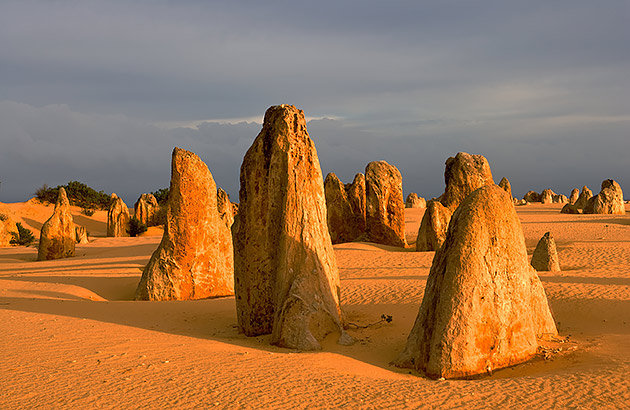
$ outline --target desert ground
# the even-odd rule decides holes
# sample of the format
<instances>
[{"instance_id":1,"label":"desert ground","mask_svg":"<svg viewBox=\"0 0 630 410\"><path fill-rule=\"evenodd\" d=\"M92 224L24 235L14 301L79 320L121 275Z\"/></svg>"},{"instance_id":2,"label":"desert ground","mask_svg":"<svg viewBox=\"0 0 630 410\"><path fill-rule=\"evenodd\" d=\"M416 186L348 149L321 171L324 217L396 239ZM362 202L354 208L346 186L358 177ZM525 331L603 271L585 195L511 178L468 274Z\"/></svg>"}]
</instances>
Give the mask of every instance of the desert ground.
<instances>
[{"instance_id":1,"label":"desert ground","mask_svg":"<svg viewBox=\"0 0 630 410\"><path fill-rule=\"evenodd\" d=\"M353 346L337 346L334 334L325 341L323 351L306 353L270 346L268 336L248 338L237 330L234 297L194 301L138 302L132 300L143 268L162 237L160 228L154 228L139 238L106 238L106 212L100 211L88 218L73 206L75 222L88 228L92 243L77 246L75 258L37 262L37 246L0 248L0 405L1 409L198 408L335 408L358 409L385 408L462 408L613 409L630 407L630 216L560 214L561 204L517 206L530 256L540 236L550 230L556 239L562 272L539 273L563 339L552 344L533 361L472 380L433 380L389 364L403 348L418 311L434 252L415 253L413 245L405 249L360 242L334 245L342 283L342 305L351 334L357 341ZM0 205L0 210L37 234L54 207L31 202ZM407 242L414 243L424 209L406 209ZM379 320L382 314L393 316L390 324Z\"/></svg>"}]
</instances>

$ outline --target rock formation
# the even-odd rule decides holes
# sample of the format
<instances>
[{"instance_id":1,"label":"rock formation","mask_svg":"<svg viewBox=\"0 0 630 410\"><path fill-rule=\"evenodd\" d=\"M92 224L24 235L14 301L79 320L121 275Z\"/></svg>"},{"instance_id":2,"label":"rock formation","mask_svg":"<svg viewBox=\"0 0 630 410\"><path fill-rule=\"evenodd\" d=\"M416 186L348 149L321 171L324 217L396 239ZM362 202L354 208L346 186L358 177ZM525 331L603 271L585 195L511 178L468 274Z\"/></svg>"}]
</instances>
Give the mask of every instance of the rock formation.
<instances>
[{"instance_id":1,"label":"rock formation","mask_svg":"<svg viewBox=\"0 0 630 410\"><path fill-rule=\"evenodd\" d=\"M424 251L437 250L443 240L451 215L465 197L475 190L486 185L494 185L493 179L488 161L481 155L471 155L467 153L460 152L455 156L447 159L444 173L446 188L439 200L443 207L433 204L430 210L428 202L418 233L416 244L416 251Z\"/></svg>"},{"instance_id":2,"label":"rock formation","mask_svg":"<svg viewBox=\"0 0 630 410\"><path fill-rule=\"evenodd\" d=\"M460 151L455 157L447 158L444 176L446 186L445 191L439 201L453 213L459 205L470 193L479 188L486 185L494 185L494 182L489 164L486 158L481 155L471 155Z\"/></svg>"},{"instance_id":3,"label":"rock formation","mask_svg":"<svg viewBox=\"0 0 630 410\"><path fill-rule=\"evenodd\" d=\"M498 185L503 189L512 197L511 185L509 181L506 177L503 177L499 183Z\"/></svg>"},{"instance_id":4,"label":"rock formation","mask_svg":"<svg viewBox=\"0 0 630 410\"><path fill-rule=\"evenodd\" d=\"M0 214L0 247L7 247L11 245L10 241L14 239L14 234L18 234L17 224L8 216L4 214Z\"/></svg>"},{"instance_id":5,"label":"rock formation","mask_svg":"<svg viewBox=\"0 0 630 410\"><path fill-rule=\"evenodd\" d=\"M402 176L396 167L384 161L373 161L368 164L365 171L366 185L366 233L369 241L382 244L402 247L406 247L404 215L404 207L402 187Z\"/></svg>"},{"instance_id":6,"label":"rock formation","mask_svg":"<svg viewBox=\"0 0 630 410\"><path fill-rule=\"evenodd\" d=\"M76 243L82 244L86 244L89 243L88 235L87 230L84 226L75 225L75 231Z\"/></svg>"},{"instance_id":7,"label":"rock formation","mask_svg":"<svg viewBox=\"0 0 630 410\"><path fill-rule=\"evenodd\" d=\"M327 225L327 215L322 175L315 147L308 134L303 111L289 105L272 106L266 111L262 130L245 155L241 168L239 214L234 226L236 307L239 327L248 337L271 333L271 344L303 350L319 349L321 341L329 333L340 333L340 344L351 340L343 329L339 303L340 285L335 255Z\"/></svg>"},{"instance_id":8,"label":"rock formation","mask_svg":"<svg viewBox=\"0 0 630 410\"><path fill-rule=\"evenodd\" d=\"M579 197L580 192L579 189L575 188L571 191L571 193L568 202L568 203L572 205L575 204Z\"/></svg>"},{"instance_id":9,"label":"rock formation","mask_svg":"<svg viewBox=\"0 0 630 410\"><path fill-rule=\"evenodd\" d=\"M543 190L540 196L540 202L543 204L549 204L553 203L554 196L557 195L550 189L547 189Z\"/></svg>"},{"instance_id":10,"label":"rock formation","mask_svg":"<svg viewBox=\"0 0 630 410\"><path fill-rule=\"evenodd\" d=\"M141 280L136 291L136 300L186 300L231 295L234 291L233 268L233 251L231 234L225 223L221 220L217 211L217 189L212 176L205 163L196 154L176 147L172 154L171 177L165 229L162 240L143 272Z\"/></svg>"},{"instance_id":11,"label":"rock formation","mask_svg":"<svg viewBox=\"0 0 630 410\"><path fill-rule=\"evenodd\" d=\"M445 239L450 219L452 214L450 210L442 205L438 200L432 200L428 202L418 233L416 243L416 251L437 251L443 243Z\"/></svg>"},{"instance_id":12,"label":"rock formation","mask_svg":"<svg viewBox=\"0 0 630 410\"><path fill-rule=\"evenodd\" d=\"M574 204L566 203L561 210L561 213L570 214L580 214L583 212L574 205L576 204Z\"/></svg>"},{"instance_id":13,"label":"rock formation","mask_svg":"<svg viewBox=\"0 0 630 410\"><path fill-rule=\"evenodd\" d=\"M592 192L587 186L583 186L582 190L577 200L574 204L574 208L582 210L585 207L589 199L593 196Z\"/></svg>"},{"instance_id":14,"label":"rock formation","mask_svg":"<svg viewBox=\"0 0 630 410\"><path fill-rule=\"evenodd\" d=\"M127 207L123 201L114 193L111 194L112 202L108 211L107 228L107 237L125 237L129 236L129 212Z\"/></svg>"},{"instance_id":15,"label":"rock formation","mask_svg":"<svg viewBox=\"0 0 630 410\"><path fill-rule=\"evenodd\" d=\"M217 201L217 207L218 213L220 217L224 222L229 229L234 223L235 212L235 208L231 202L228 195L222 188L218 188L216 193Z\"/></svg>"},{"instance_id":16,"label":"rock formation","mask_svg":"<svg viewBox=\"0 0 630 410\"><path fill-rule=\"evenodd\" d=\"M366 182L364 174L360 173L357 173L354 178L352 183L345 185L347 197L350 204L355 218L355 224L359 232L365 232L366 220Z\"/></svg>"},{"instance_id":17,"label":"rock formation","mask_svg":"<svg viewBox=\"0 0 630 410\"><path fill-rule=\"evenodd\" d=\"M607 179L602 182L599 194L592 197L588 200L583 210L583 213L588 214L617 214L621 215L625 214L625 210L622 190L619 184L615 181L611 179Z\"/></svg>"},{"instance_id":18,"label":"rock formation","mask_svg":"<svg viewBox=\"0 0 630 410\"><path fill-rule=\"evenodd\" d=\"M470 194L454 213L449 225L446 240L434 257L421 306L404 351L394 363L399 366L415 368L431 377L457 378L485 373L531 359L538 348L537 336L557 333L541 282L528 261L523 232L511 198L504 190L494 185L487 185Z\"/></svg>"},{"instance_id":19,"label":"rock formation","mask_svg":"<svg viewBox=\"0 0 630 410\"><path fill-rule=\"evenodd\" d=\"M415 193L411 192L407 197L405 201L405 207L408 208L426 208L426 201L424 198L420 197Z\"/></svg>"},{"instance_id":20,"label":"rock formation","mask_svg":"<svg viewBox=\"0 0 630 410\"><path fill-rule=\"evenodd\" d=\"M74 225L69 203L65 189L61 186L52 216L42 225L38 251L38 260L48 260L72 257L75 253L75 247L76 237Z\"/></svg>"},{"instance_id":21,"label":"rock formation","mask_svg":"<svg viewBox=\"0 0 630 410\"><path fill-rule=\"evenodd\" d=\"M149 193L143 193L134 205L134 217L141 222L147 226L154 226L158 224L157 217L157 213L159 209L159 205L154 195Z\"/></svg>"},{"instance_id":22,"label":"rock formation","mask_svg":"<svg viewBox=\"0 0 630 410\"><path fill-rule=\"evenodd\" d=\"M561 194L555 194L552 199L552 203L558 203L563 204L568 203L568 199L565 195Z\"/></svg>"},{"instance_id":23,"label":"rock formation","mask_svg":"<svg viewBox=\"0 0 630 410\"><path fill-rule=\"evenodd\" d=\"M523 199L528 202L541 202L541 195L539 194L535 191L529 191L524 195Z\"/></svg>"},{"instance_id":24,"label":"rock formation","mask_svg":"<svg viewBox=\"0 0 630 410\"><path fill-rule=\"evenodd\" d=\"M550 232L546 232L543 237L539 240L532 257L531 264L536 271L560 271L559 261L558 258L555 241Z\"/></svg>"},{"instance_id":25,"label":"rock formation","mask_svg":"<svg viewBox=\"0 0 630 410\"><path fill-rule=\"evenodd\" d=\"M346 187L334 173L330 173L326 176L324 187L328 218L327 222L330 235L333 244L349 242L353 241L359 237L364 233L364 223L361 225L361 215L357 218L354 213L353 208L348 198Z\"/></svg>"}]
</instances>

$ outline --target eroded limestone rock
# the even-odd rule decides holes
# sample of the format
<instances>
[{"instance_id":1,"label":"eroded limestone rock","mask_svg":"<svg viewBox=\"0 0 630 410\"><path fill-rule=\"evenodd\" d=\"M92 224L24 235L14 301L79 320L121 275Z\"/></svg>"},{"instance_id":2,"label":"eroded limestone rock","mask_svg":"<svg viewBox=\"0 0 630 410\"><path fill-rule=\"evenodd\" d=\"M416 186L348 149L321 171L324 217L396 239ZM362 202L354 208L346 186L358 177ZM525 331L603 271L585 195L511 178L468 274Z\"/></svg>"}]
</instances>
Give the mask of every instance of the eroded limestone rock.
<instances>
[{"instance_id":1,"label":"eroded limestone rock","mask_svg":"<svg viewBox=\"0 0 630 410\"><path fill-rule=\"evenodd\" d=\"M366 233L369 241L382 244L402 247L406 247L403 193L402 188L402 176L396 167L384 161L373 161L368 164L365 171L366 185Z\"/></svg>"},{"instance_id":2,"label":"eroded limestone rock","mask_svg":"<svg viewBox=\"0 0 630 410\"><path fill-rule=\"evenodd\" d=\"M42 225L38 251L38 260L48 260L65 258L74 256L75 252L76 235L72 216L69 203L65 189L61 186L52 216Z\"/></svg>"},{"instance_id":3,"label":"eroded limestone rock","mask_svg":"<svg viewBox=\"0 0 630 410\"><path fill-rule=\"evenodd\" d=\"M114 193L111 194L112 202L108 211L107 228L107 237L129 237L129 222L130 218L128 209L123 200Z\"/></svg>"},{"instance_id":4,"label":"eroded limestone rock","mask_svg":"<svg viewBox=\"0 0 630 410\"><path fill-rule=\"evenodd\" d=\"M411 192L407 197L405 201L405 207L408 208L426 208L426 201L424 198L420 197L415 193Z\"/></svg>"},{"instance_id":5,"label":"eroded limestone rock","mask_svg":"<svg viewBox=\"0 0 630 410\"><path fill-rule=\"evenodd\" d=\"M340 333L340 344L351 340L343 329L339 300L340 288L337 264L327 225L327 214L322 175L315 147L307 132L303 111L289 105L272 106L266 112L262 129L243 159L240 176L241 180L239 214L234 226L236 304L239 326L246 335L253 336L271 333L271 344L304 350L319 349L321 341L329 333Z\"/></svg>"},{"instance_id":6,"label":"eroded limestone rock","mask_svg":"<svg viewBox=\"0 0 630 410\"><path fill-rule=\"evenodd\" d=\"M547 231L539 241L532 256L531 264L536 271L560 271L559 261L555 241L551 233Z\"/></svg>"},{"instance_id":7,"label":"eroded limestone rock","mask_svg":"<svg viewBox=\"0 0 630 410\"><path fill-rule=\"evenodd\" d=\"M611 179L607 179L602 182L599 194L590 198L587 202L583 210L583 213L588 214L614 214L621 215L625 214L625 210L622 190L619 184L615 181Z\"/></svg>"},{"instance_id":8,"label":"eroded limestone rock","mask_svg":"<svg viewBox=\"0 0 630 410\"><path fill-rule=\"evenodd\" d=\"M453 213L459 205L470 193L479 188L486 185L494 185L494 182L489 164L486 158L481 155L472 155L464 152L460 152L454 157L447 158L444 176L446 186L444 194L440 198L440 202Z\"/></svg>"},{"instance_id":9,"label":"eroded limestone rock","mask_svg":"<svg viewBox=\"0 0 630 410\"><path fill-rule=\"evenodd\" d=\"M147 226L154 226L158 224L157 218L157 214L160 207L154 195L149 193L143 193L139 198L134 205L134 217L141 222Z\"/></svg>"},{"instance_id":10,"label":"eroded limestone rock","mask_svg":"<svg viewBox=\"0 0 630 410\"><path fill-rule=\"evenodd\" d=\"M176 147L172 154L171 177L165 229L162 240L143 272L141 280L136 291L136 300L185 300L232 295L234 291L233 269L234 265L232 241L230 230L220 218L217 209L217 188L212 176L205 163L194 153Z\"/></svg>"},{"instance_id":11,"label":"eroded limestone rock","mask_svg":"<svg viewBox=\"0 0 630 410\"><path fill-rule=\"evenodd\" d=\"M436 251L441 247L445 239L450 219L452 214L450 210L444 206L437 200L432 200L428 202L418 233L416 243L416 251Z\"/></svg>"}]
</instances>

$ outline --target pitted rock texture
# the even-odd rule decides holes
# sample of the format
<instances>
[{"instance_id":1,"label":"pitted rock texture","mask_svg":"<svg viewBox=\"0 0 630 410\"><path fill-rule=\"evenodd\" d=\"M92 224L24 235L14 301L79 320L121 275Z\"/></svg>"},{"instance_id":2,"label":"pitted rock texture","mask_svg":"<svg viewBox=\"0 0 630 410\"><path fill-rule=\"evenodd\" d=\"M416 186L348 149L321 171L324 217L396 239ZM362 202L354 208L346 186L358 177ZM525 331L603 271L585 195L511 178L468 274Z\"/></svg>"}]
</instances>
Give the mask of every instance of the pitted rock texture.
<instances>
[{"instance_id":1,"label":"pitted rock texture","mask_svg":"<svg viewBox=\"0 0 630 410\"><path fill-rule=\"evenodd\" d=\"M171 179L164 234L161 242L144 269L141 280L136 291L136 300L187 300L232 295L234 292L233 265L233 251L231 233L217 212L216 185L205 163L194 153L176 147L172 154Z\"/></svg>"},{"instance_id":2,"label":"pitted rock texture","mask_svg":"<svg viewBox=\"0 0 630 410\"><path fill-rule=\"evenodd\" d=\"M107 228L107 237L129 237L129 211L123 200L114 193L111 194L112 202L108 211Z\"/></svg>"},{"instance_id":3,"label":"pitted rock texture","mask_svg":"<svg viewBox=\"0 0 630 410\"><path fill-rule=\"evenodd\" d=\"M61 186L52 216L42 225L38 251L38 260L48 260L65 258L75 256L76 233L68 199L65 189Z\"/></svg>"},{"instance_id":4,"label":"pitted rock texture","mask_svg":"<svg viewBox=\"0 0 630 410\"><path fill-rule=\"evenodd\" d=\"M402 188L402 176L396 167L384 161L373 161L368 164L365 171L366 185L366 232L368 241L388 245L406 247L403 193Z\"/></svg>"},{"instance_id":5,"label":"pitted rock texture","mask_svg":"<svg viewBox=\"0 0 630 410\"><path fill-rule=\"evenodd\" d=\"M236 307L239 327L248 337L271 333L271 344L303 350L320 349L323 338L330 333L340 334L339 343L348 343L351 339L344 331L339 303L340 285L336 258L328 230L325 198L322 174L315 147L308 134L303 111L289 105L272 106L266 111L262 130L244 157L240 172L239 214L234 226Z\"/></svg>"},{"instance_id":6,"label":"pitted rock texture","mask_svg":"<svg viewBox=\"0 0 630 410\"><path fill-rule=\"evenodd\" d=\"M593 196L592 192L587 186L583 186L582 190L577 200L574 204L575 209L583 210L586 206L588 202Z\"/></svg>"},{"instance_id":7,"label":"pitted rock texture","mask_svg":"<svg viewBox=\"0 0 630 410\"><path fill-rule=\"evenodd\" d=\"M438 200L432 200L427 203L427 207L419 228L416 243L416 251L422 252L425 251L436 251L441 247L445 239L450 219L452 214L450 210L442 205Z\"/></svg>"},{"instance_id":8,"label":"pitted rock texture","mask_svg":"<svg viewBox=\"0 0 630 410\"><path fill-rule=\"evenodd\" d=\"M76 243L81 244L85 244L89 243L88 235L87 230L84 226L75 225L75 229Z\"/></svg>"},{"instance_id":9,"label":"pitted rock texture","mask_svg":"<svg viewBox=\"0 0 630 410\"><path fill-rule=\"evenodd\" d=\"M611 179L607 179L602 182L599 194L590 198L584 208L583 213L588 214L606 214L625 215L625 209L622 190L619 184L615 181Z\"/></svg>"},{"instance_id":10,"label":"pitted rock texture","mask_svg":"<svg viewBox=\"0 0 630 410\"><path fill-rule=\"evenodd\" d=\"M397 366L414 368L432 377L457 378L486 373L493 370L529 360L535 355L538 346L537 337L543 334L558 334L540 280L529 263L522 229L510 196L496 185L488 185L478 189L468 196L455 212L450 222L446 240L434 257L420 309L405 349L395 362Z\"/></svg>"},{"instance_id":11,"label":"pitted rock texture","mask_svg":"<svg viewBox=\"0 0 630 410\"><path fill-rule=\"evenodd\" d=\"M154 195L149 193L143 193L134 205L134 217L141 222L147 226L154 226L158 224L157 218L157 214L160 207Z\"/></svg>"},{"instance_id":12,"label":"pitted rock texture","mask_svg":"<svg viewBox=\"0 0 630 410\"><path fill-rule=\"evenodd\" d=\"M228 195L222 188L217 188L217 210L220 217L224 222L229 229L234 224L235 211L235 207L231 202Z\"/></svg>"}]
</instances>

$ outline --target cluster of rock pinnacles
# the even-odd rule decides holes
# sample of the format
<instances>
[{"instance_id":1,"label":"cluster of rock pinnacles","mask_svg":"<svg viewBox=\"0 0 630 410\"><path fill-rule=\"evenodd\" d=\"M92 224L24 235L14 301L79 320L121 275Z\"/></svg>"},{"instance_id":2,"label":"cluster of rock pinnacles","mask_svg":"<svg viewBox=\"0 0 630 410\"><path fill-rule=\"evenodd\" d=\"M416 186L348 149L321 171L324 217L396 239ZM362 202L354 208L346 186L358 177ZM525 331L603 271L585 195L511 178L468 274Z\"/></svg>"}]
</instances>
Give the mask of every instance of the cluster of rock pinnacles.
<instances>
[{"instance_id":1,"label":"cluster of rock pinnacles","mask_svg":"<svg viewBox=\"0 0 630 410\"><path fill-rule=\"evenodd\" d=\"M241 165L238 213L225 192L217 187L207 166L196 154L176 147L172 154L170 187L163 238L144 270L136 291L136 300L183 300L235 295L238 326L248 336L271 334L272 344L303 350L320 349L324 336L336 332L339 344L352 344L352 338L346 333L340 303L340 283L333 243L361 240L402 247L406 246L401 173L385 161L372 162L346 186L332 172L323 180L316 149L307 132L304 113L291 105L271 106L266 112L262 129L247 152ZM418 233L417 251L436 251L419 312L402 354L394 362L397 366L414 368L432 377L456 378L476 375L529 360L536 353L539 337L558 334L540 279L528 260L522 228L514 208L509 182L505 178L495 186L488 162L483 156L460 153L446 161L444 195L428 202ZM66 195L62 188L53 215L41 230L40 259L51 253L72 256L76 235ZM108 236L124 236L129 217L126 206L115 194L108 215ZM532 261L541 270L559 269L554 241L549 233L539 243ZM155 216L158 202L144 194L136 204L135 215L148 224ZM615 183L602 186L601 200L591 207L605 207L611 197L617 198ZM424 206L422 198L410 195L406 202L409 207Z\"/></svg>"}]
</instances>

